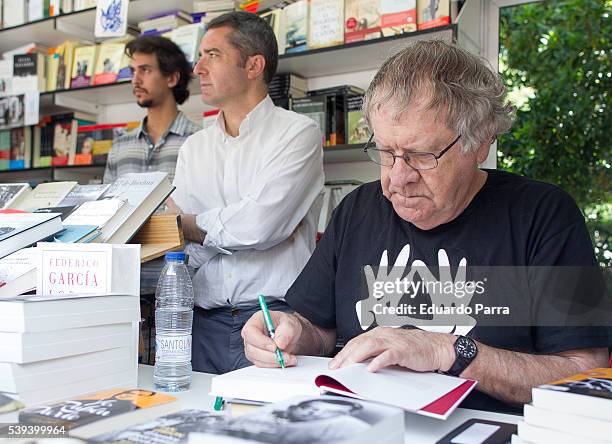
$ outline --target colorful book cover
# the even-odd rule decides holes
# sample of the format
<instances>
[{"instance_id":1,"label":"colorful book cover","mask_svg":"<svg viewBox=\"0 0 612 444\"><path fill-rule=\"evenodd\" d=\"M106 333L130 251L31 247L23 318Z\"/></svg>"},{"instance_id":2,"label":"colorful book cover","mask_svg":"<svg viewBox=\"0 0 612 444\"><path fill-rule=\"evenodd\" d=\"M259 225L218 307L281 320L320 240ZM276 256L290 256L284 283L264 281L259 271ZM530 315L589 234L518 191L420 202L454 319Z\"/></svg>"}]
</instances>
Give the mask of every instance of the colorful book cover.
<instances>
[{"instance_id":1,"label":"colorful book cover","mask_svg":"<svg viewBox=\"0 0 612 444\"><path fill-rule=\"evenodd\" d=\"M198 59L199 44L203 34L203 25L196 23L187 25L174 29L171 33L171 39L183 52L191 65L194 66Z\"/></svg>"},{"instance_id":2,"label":"colorful book cover","mask_svg":"<svg viewBox=\"0 0 612 444\"><path fill-rule=\"evenodd\" d=\"M29 161L30 157L29 152L31 149L30 127L19 127L11 130L11 150L9 166L10 170L29 168Z\"/></svg>"},{"instance_id":3,"label":"colorful book cover","mask_svg":"<svg viewBox=\"0 0 612 444\"><path fill-rule=\"evenodd\" d=\"M165 394L146 390L132 389L112 389L52 404L45 404L27 408L19 412L19 422L27 424L63 425L71 429L83 426L104 419L139 410L153 407L175 401L175 397Z\"/></svg>"},{"instance_id":4,"label":"colorful book cover","mask_svg":"<svg viewBox=\"0 0 612 444\"><path fill-rule=\"evenodd\" d=\"M123 59L125 47L125 43L113 43L109 44L101 44L93 79L93 85L113 83L116 81L121 65Z\"/></svg>"},{"instance_id":5,"label":"colorful book cover","mask_svg":"<svg viewBox=\"0 0 612 444\"><path fill-rule=\"evenodd\" d=\"M560 392L591 396L597 398L602 398L612 400L612 368L598 368L587 372L560 379L538 387L538 388Z\"/></svg>"},{"instance_id":6,"label":"colorful book cover","mask_svg":"<svg viewBox=\"0 0 612 444\"><path fill-rule=\"evenodd\" d=\"M366 143L370 136L367 124L363 115L362 108L363 98L359 96L355 97L351 97L347 98L347 142L350 144L357 144Z\"/></svg>"},{"instance_id":7,"label":"colorful book cover","mask_svg":"<svg viewBox=\"0 0 612 444\"><path fill-rule=\"evenodd\" d=\"M8 170L9 168L10 157L11 147L11 130L2 130L0 133L0 170Z\"/></svg>"},{"instance_id":8,"label":"colorful book cover","mask_svg":"<svg viewBox=\"0 0 612 444\"><path fill-rule=\"evenodd\" d=\"M88 86L91 84L93 72L93 66L96 60L97 46L93 45L88 46L83 46L75 49L71 76L71 88L79 88Z\"/></svg>"},{"instance_id":9,"label":"colorful book cover","mask_svg":"<svg viewBox=\"0 0 612 444\"><path fill-rule=\"evenodd\" d=\"M383 36L389 36L416 31L417 27L417 23L416 0L380 0L379 10L381 15L381 25Z\"/></svg>"},{"instance_id":10,"label":"colorful book cover","mask_svg":"<svg viewBox=\"0 0 612 444\"><path fill-rule=\"evenodd\" d=\"M437 0L417 0L417 26L419 30L444 26L450 24L450 5L448 0L443 1Z\"/></svg>"},{"instance_id":11,"label":"colorful book cover","mask_svg":"<svg viewBox=\"0 0 612 444\"><path fill-rule=\"evenodd\" d=\"M308 0L300 0L286 6L283 10L285 25L285 52L290 53L303 51L307 50Z\"/></svg>"},{"instance_id":12,"label":"colorful book cover","mask_svg":"<svg viewBox=\"0 0 612 444\"><path fill-rule=\"evenodd\" d=\"M367 40L380 37L381 35L379 7L380 0L345 0L345 43Z\"/></svg>"},{"instance_id":13,"label":"colorful book cover","mask_svg":"<svg viewBox=\"0 0 612 444\"><path fill-rule=\"evenodd\" d=\"M314 49L344 44L344 0L310 0L308 31L308 49Z\"/></svg>"},{"instance_id":14,"label":"colorful book cover","mask_svg":"<svg viewBox=\"0 0 612 444\"><path fill-rule=\"evenodd\" d=\"M68 165L69 157L73 148L73 146L76 142L75 137L76 139L77 121L74 119L68 119L64 120L59 120L54 123L53 153L52 160L52 166L63 166Z\"/></svg>"}]
</instances>

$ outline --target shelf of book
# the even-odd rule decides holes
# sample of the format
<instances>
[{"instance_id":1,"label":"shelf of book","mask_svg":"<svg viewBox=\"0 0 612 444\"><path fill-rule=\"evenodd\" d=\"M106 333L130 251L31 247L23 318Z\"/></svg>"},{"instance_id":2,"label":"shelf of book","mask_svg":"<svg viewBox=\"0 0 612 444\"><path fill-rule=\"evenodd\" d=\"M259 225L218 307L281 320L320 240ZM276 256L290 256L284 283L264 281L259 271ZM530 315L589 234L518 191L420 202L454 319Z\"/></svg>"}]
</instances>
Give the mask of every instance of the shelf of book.
<instances>
[{"instance_id":1,"label":"shelf of book","mask_svg":"<svg viewBox=\"0 0 612 444\"><path fill-rule=\"evenodd\" d=\"M456 25L448 25L443 27L429 29L363 41L294 53L284 54L279 57L278 73L282 74L287 73L297 74L306 78L377 69L394 51L410 42L426 39L440 39L450 41L454 38Z\"/></svg>"},{"instance_id":2,"label":"shelf of book","mask_svg":"<svg viewBox=\"0 0 612 444\"><path fill-rule=\"evenodd\" d=\"M82 177L86 180L92 177L97 177L102 178L105 167L104 165L68 165L64 166L44 167L0 171L0 183L21 182L36 182L52 180L58 180L64 177ZM340 145L324 148L324 163L352 162L365 161L369 159L366 153L363 152L363 144L354 144L350 145Z\"/></svg>"},{"instance_id":3,"label":"shelf of book","mask_svg":"<svg viewBox=\"0 0 612 444\"><path fill-rule=\"evenodd\" d=\"M36 42L49 47L57 45L68 39L94 40L95 7L43 19L8 28L0 29L2 37L0 41L0 53L31 42ZM174 0L170 2L145 0L131 0L129 6L129 24L135 24L152 16L168 10L179 9L189 12L193 11L193 0Z\"/></svg>"},{"instance_id":4,"label":"shelf of book","mask_svg":"<svg viewBox=\"0 0 612 444\"><path fill-rule=\"evenodd\" d=\"M92 179L97 178L101 180L104 173L105 165L71 165L67 166L43 167L0 171L0 183L20 183L24 182L35 183L60 180L75 180L85 183Z\"/></svg>"}]
</instances>

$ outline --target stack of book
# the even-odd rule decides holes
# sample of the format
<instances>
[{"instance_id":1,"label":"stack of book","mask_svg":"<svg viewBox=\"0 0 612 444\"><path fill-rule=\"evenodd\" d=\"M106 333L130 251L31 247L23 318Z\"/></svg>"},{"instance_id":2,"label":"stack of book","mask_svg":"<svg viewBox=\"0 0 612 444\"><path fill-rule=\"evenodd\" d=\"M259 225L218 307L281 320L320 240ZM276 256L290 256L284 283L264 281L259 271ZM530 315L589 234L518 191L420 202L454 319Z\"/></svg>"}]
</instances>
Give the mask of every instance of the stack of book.
<instances>
[{"instance_id":1,"label":"stack of book","mask_svg":"<svg viewBox=\"0 0 612 444\"><path fill-rule=\"evenodd\" d=\"M84 393L124 386L134 387L137 379L139 304L139 297L131 295L77 296L73 295L43 296L30 295L0 299L0 393L28 405L58 400Z\"/></svg>"},{"instance_id":2,"label":"stack of book","mask_svg":"<svg viewBox=\"0 0 612 444\"><path fill-rule=\"evenodd\" d=\"M599 444L610 443L612 439L612 368L597 368L584 373L559 380L532 389L532 404L525 405L523 421L518 422L518 434L513 436L512 444L531 443L535 444L544 443L582 443Z\"/></svg>"},{"instance_id":3,"label":"stack of book","mask_svg":"<svg viewBox=\"0 0 612 444\"><path fill-rule=\"evenodd\" d=\"M192 14L194 23L202 23L206 24L215 18L225 13L230 12L235 10L237 6L235 0L194 0L193 5L193 12Z\"/></svg>"},{"instance_id":4,"label":"stack of book","mask_svg":"<svg viewBox=\"0 0 612 444\"><path fill-rule=\"evenodd\" d=\"M357 122L361 119L360 108L364 90L353 85L343 85L339 86L309 91L307 97L292 100L291 110L306 115L315 121L323 134L323 146L332 146L346 144L348 140L347 134L351 133L350 122ZM349 110L360 115L353 114L349 123ZM354 100L360 100L356 105ZM355 123L353 130L357 127Z\"/></svg>"},{"instance_id":5,"label":"stack of book","mask_svg":"<svg viewBox=\"0 0 612 444\"><path fill-rule=\"evenodd\" d=\"M292 99L305 97L308 91L307 80L294 74L282 74L280 75L276 75L269 84L269 94L275 105L287 109L291 109L291 105Z\"/></svg>"},{"instance_id":6,"label":"stack of book","mask_svg":"<svg viewBox=\"0 0 612 444\"><path fill-rule=\"evenodd\" d=\"M147 35L159 35L169 31L171 31L181 26L192 23L192 19L191 15L184 11L178 10L174 10L172 11L168 11L148 17L147 19L138 23L138 27L141 33Z\"/></svg>"}]
</instances>

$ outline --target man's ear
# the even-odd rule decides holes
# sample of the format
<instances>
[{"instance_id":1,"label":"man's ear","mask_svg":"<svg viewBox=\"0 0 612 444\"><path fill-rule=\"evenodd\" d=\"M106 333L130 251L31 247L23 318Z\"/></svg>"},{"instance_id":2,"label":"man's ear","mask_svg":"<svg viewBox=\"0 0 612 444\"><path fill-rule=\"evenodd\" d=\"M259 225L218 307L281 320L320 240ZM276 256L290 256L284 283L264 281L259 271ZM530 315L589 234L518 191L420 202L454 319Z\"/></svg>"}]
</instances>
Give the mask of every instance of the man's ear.
<instances>
[{"instance_id":1,"label":"man's ear","mask_svg":"<svg viewBox=\"0 0 612 444\"><path fill-rule=\"evenodd\" d=\"M257 55L250 56L247 61L246 67L247 71L247 75L249 79L255 79L258 77L263 75L265 69L266 63L264 56L260 54L255 54Z\"/></svg>"},{"instance_id":2,"label":"man's ear","mask_svg":"<svg viewBox=\"0 0 612 444\"><path fill-rule=\"evenodd\" d=\"M180 79L180 74L177 70L167 77L167 86L170 88L174 88L178 83Z\"/></svg>"},{"instance_id":3,"label":"man's ear","mask_svg":"<svg viewBox=\"0 0 612 444\"><path fill-rule=\"evenodd\" d=\"M477 160L479 164L483 164L486 160L489 154L490 149L490 145L497 139L494 137L489 139L488 139L479 146L477 150Z\"/></svg>"}]
</instances>

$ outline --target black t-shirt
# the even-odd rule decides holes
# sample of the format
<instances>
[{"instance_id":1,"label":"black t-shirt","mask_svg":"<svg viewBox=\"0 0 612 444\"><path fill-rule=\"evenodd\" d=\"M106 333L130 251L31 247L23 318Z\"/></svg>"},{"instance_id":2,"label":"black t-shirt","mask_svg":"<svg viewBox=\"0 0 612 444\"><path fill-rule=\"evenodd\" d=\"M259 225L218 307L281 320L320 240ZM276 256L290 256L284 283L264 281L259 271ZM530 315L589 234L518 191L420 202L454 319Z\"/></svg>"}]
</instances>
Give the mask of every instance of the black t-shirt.
<instances>
[{"instance_id":1,"label":"black t-shirt","mask_svg":"<svg viewBox=\"0 0 612 444\"><path fill-rule=\"evenodd\" d=\"M357 315L356 303L364 298L364 269L365 265L380 266L384 251L391 267L406 244L410 246L409 265L416 260L423 261L427 267L438 267L440 251L445 253L451 266L459 264L462 259L470 266L596 266L592 245L581 213L571 197L558 187L497 170L484 170L489 174L485 184L462 213L454 220L430 230L422 230L397 216L391 203L383 196L380 181L372 182L361 186L345 198L335 211L328 227L309 261L286 295L286 300L294 309L316 325L337 330L338 335L347 341L364 332ZM530 353L547 354L587 347L609 347L612 343L612 330L601 327L501 327L476 325L467 336L493 347ZM463 403L463 407L489 410L521 412L521 406L511 406L475 390Z\"/></svg>"}]
</instances>

